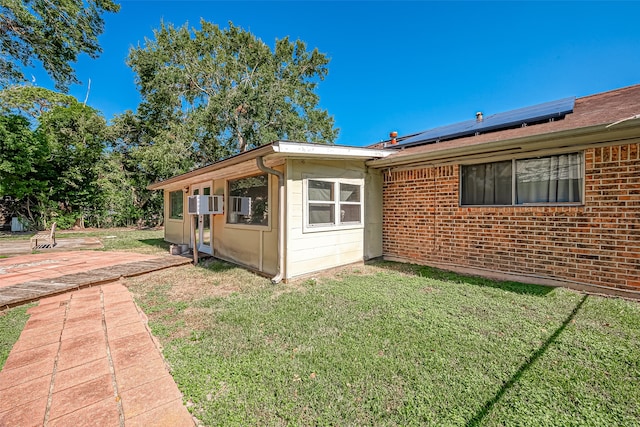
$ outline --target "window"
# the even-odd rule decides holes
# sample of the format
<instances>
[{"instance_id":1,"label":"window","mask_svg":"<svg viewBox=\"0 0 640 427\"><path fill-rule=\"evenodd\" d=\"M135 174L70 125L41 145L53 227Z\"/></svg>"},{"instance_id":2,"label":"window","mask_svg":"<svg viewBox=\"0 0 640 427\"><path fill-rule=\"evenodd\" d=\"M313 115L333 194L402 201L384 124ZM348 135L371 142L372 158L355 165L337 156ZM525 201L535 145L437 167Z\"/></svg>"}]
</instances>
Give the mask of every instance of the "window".
<instances>
[{"instance_id":1,"label":"window","mask_svg":"<svg viewBox=\"0 0 640 427\"><path fill-rule=\"evenodd\" d=\"M177 191L169 192L169 218L174 219L183 220L183 193L182 189Z\"/></svg>"},{"instance_id":2,"label":"window","mask_svg":"<svg viewBox=\"0 0 640 427\"><path fill-rule=\"evenodd\" d=\"M466 166L462 166L462 205L510 205L512 202L512 161L490 163Z\"/></svg>"},{"instance_id":3,"label":"window","mask_svg":"<svg viewBox=\"0 0 640 427\"><path fill-rule=\"evenodd\" d=\"M268 225L268 178L267 174L260 175L228 181L227 219L227 223L232 224L261 225Z\"/></svg>"},{"instance_id":4,"label":"window","mask_svg":"<svg viewBox=\"0 0 640 427\"><path fill-rule=\"evenodd\" d=\"M508 205L541 204L580 203L582 199L584 176L583 158L581 153L573 153L529 159L516 159L508 161L465 166L461 167L461 205Z\"/></svg>"},{"instance_id":5,"label":"window","mask_svg":"<svg viewBox=\"0 0 640 427\"><path fill-rule=\"evenodd\" d=\"M362 185L354 182L345 182L328 180L306 179L306 202L307 206L306 215L306 227L329 227L359 225L362 223Z\"/></svg>"}]
</instances>

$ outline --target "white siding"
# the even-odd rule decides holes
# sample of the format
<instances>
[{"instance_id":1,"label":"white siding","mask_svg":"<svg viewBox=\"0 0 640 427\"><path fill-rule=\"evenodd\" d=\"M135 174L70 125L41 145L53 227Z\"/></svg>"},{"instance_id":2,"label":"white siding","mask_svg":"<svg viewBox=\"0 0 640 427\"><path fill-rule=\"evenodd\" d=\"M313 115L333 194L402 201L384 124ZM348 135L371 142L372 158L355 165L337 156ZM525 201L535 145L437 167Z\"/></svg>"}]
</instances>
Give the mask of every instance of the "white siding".
<instances>
[{"instance_id":1,"label":"white siding","mask_svg":"<svg viewBox=\"0 0 640 427\"><path fill-rule=\"evenodd\" d=\"M369 222L374 226L381 225L381 213L374 212L381 200L381 179L374 177L367 178L367 171L362 161L317 161L292 159L287 162L287 181L286 196L287 200L286 279L326 269L363 261L365 254L365 232L368 236L367 242L376 240L381 231L365 231ZM304 232L305 211L303 189L304 178L329 179L341 179L356 180L365 187L363 193L364 224L357 228L337 228ZM376 188L371 196L368 186L369 182L375 187L379 180L380 189ZM376 253L381 243L376 242L367 253ZM372 215L372 220L367 219Z\"/></svg>"}]
</instances>

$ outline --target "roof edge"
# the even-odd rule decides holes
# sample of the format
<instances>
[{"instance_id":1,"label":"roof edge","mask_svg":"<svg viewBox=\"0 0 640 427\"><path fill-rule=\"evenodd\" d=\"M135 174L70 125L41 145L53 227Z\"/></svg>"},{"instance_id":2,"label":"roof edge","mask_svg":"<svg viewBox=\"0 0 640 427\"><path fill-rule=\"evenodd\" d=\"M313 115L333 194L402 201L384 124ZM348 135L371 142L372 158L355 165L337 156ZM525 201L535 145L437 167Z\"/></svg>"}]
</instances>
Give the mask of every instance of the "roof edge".
<instances>
[{"instance_id":1,"label":"roof edge","mask_svg":"<svg viewBox=\"0 0 640 427\"><path fill-rule=\"evenodd\" d=\"M274 147L275 142L270 143L239 154L233 156L203 167L197 168L183 174L177 175L167 179L153 183L147 186L147 189L152 190L158 190L177 182L209 172L215 171L220 169L238 164L255 157L269 154L274 152Z\"/></svg>"},{"instance_id":2,"label":"roof edge","mask_svg":"<svg viewBox=\"0 0 640 427\"><path fill-rule=\"evenodd\" d=\"M479 154L519 147L523 153L539 149L541 145L547 142L554 142L553 146L561 146L568 147L589 144L589 145L627 139L637 137L637 132L632 132L640 126L640 119L628 121L622 125L607 129L606 125L601 124L578 128L568 129L560 131L482 143L478 144L461 146L434 151L420 152L412 154L372 160L367 162L367 166L375 168L402 166L423 161L435 161L459 159Z\"/></svg>"},{"instance_id":3,"label":"roof edge","mask_svg":"<svg viewBox=\"0 0 640 427\"><path fill-rule=\"evenodd\" d=\"M330 157L345 158L343 157L368 159L375 158L383 158L394 153L394 150L378 149L363 147L310 143L286 141L278 141L274 143L274 151L287 157Z\"/></svg>"},{"instance_id":4,"label":"roof edge","mask_svg":"<svg viewBox=\"0 0 640 427\"><path fill-rule=\"evenodd\" d=\"M368 160L374 158L383 158L394 153L396 150L376 149L370 148L289 141L279 140L270 143L219 161L161 181L156 182L147 186L148 190L159 190L187 179L235 165L262 156L273 156L289 158L316 158Z\"/></svg>"}]
</instances>

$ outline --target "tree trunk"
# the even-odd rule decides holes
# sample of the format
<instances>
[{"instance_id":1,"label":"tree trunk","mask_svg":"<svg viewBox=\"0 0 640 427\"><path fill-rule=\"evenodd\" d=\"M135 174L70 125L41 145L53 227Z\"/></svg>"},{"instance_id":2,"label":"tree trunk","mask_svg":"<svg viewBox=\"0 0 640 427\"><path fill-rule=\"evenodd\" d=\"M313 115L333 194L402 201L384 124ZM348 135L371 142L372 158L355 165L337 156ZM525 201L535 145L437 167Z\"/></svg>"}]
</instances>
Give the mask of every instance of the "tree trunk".
<instances>
[{"instance_id":1,"label":"tree trunk","mask_svg":"<svg viewBox=\"0 0 640 427\"><path fill-rule=\"evenodd\" d=\"M238 140L239 152L245 152L247 148L247 145L245 140L243 136L239 133L238 134Z\"/></svg>"},{"instance_id":2,"label":"tree trunk","mask_svg":"<svg viewBox=\"0 0 640 427\"><path fill-rule=\"evenodd\" d=\"M84 229L85 227L84 221L84 217L83 215L77 218L73 227L75 229Z\"/></svg>"}]
</instances>

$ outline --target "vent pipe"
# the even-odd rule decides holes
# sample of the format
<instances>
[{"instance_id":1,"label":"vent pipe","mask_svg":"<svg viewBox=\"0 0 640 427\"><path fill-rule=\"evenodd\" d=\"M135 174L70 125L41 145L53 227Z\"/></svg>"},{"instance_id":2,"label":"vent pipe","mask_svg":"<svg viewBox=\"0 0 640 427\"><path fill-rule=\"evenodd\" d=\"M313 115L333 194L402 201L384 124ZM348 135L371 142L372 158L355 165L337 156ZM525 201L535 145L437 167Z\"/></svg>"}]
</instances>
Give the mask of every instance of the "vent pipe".
<instances>
[{"instance_id":1,"label":"vent pipe","mask_svg":"<svg viewBox=\"0 0 640 427\"><path fill-rule=\"evenodd\" d=\"M476 112L476 121L478 122L482 122L483 120L483 114L480 110L479 112Z\"/></svg>"},{"instance_id":2,"label":"vent pipe","mask_svg":"<svg viewBox=\"0 0 640 427\"><path fill-rule=\"evenodd\" d=\"M396 140L398 133L395 131L391 131L389 135L391 139L390 144L393 145L397 144L397 138Z\"/></svg>"}]
</instances>

